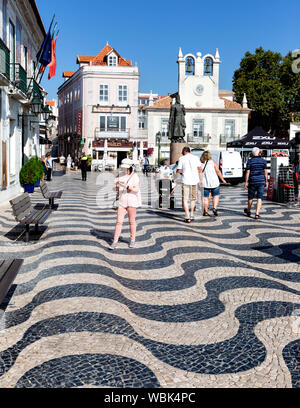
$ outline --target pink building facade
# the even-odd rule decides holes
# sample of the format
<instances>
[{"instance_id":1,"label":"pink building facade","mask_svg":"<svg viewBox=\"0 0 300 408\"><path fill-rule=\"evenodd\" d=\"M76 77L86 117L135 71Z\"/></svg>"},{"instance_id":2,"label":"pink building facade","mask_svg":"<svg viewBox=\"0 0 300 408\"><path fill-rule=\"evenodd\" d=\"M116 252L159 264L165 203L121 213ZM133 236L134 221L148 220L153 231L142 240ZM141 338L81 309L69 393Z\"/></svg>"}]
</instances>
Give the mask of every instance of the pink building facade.
<instances>
[{"instance_id":1,"label":"pink building facade","mask_svg":"<svg viewBox=\"0 0 300 408\"><path fill-rule=\"evenodd\" d=\"M77 56L77 63L79 67L77 72L65 71L63 75L65 81L58 89L59 111L59 123L58 127L59 141L59 154L70 154L74 158L78 158L83 151L92 155L94 164L100 163L109 164L116 169L124 157L130 156L137 161L138 113L138 104L139 74L137 66L132 66L131 61L126 60L119 55L117 51L107 44L96 57L88 56Z\"/></svg>"}]
</instances>

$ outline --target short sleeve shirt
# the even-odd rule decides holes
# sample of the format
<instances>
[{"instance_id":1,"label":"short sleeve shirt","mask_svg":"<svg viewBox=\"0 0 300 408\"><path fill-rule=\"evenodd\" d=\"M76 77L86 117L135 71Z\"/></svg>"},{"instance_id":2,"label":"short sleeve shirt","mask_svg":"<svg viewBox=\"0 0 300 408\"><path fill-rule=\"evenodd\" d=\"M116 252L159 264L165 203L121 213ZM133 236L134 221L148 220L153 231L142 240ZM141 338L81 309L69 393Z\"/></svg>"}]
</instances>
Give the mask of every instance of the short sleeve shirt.
<instances>
[{"instance_id":1,"label":"short sleeve shirt","mask_svg":"<svg viewBox=\"0 0 300 408\"><path fill-rule=\"evenodd\" d=\"M119 194L119 205L124 208L133 207L133 208L137 208L141 206L141 202L140 181L138 176L135 172L133 175L127 175L116 178L115 183L118 182L120 183ZM132 187L138 187L138 191L136 192L130 191L129 193L127 190L127 186Z\"/></svg>"},{"instance_id":2,"label":"short sleeve shirt","mask_svg":"<svg viewBox=\"0 0 300 408\"><path fill-rule=\"evenodd\" d=\"M200 169L201 165L200 159L196 156L190 153L180 157L178 165L177 170L182 170L182 184L189 185L197 185L200 181L198 167Z\"/></svg>"},{"instance_id":3,"label":"short sleeve shirt","mask_svg":"<svg viewBox=\"0 0 300 408\"><path fill-rule=\"evenodd\" d=\"M254 157L248 161L246 170L250 170L249 183L254 184L265 184L265 169L267 169L267 163L263 158L259 157Z\"/></svg>"}]
</instances>

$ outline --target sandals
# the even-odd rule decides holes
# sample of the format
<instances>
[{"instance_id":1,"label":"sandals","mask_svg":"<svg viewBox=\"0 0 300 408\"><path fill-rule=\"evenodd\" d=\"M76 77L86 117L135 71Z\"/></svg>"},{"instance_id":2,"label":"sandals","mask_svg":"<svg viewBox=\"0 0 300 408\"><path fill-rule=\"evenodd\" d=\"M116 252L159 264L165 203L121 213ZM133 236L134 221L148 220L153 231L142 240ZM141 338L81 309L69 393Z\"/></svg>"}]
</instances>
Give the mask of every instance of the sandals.
<instances>
[{"instance_id":1,"label":"sandals","mask_svg":"<svg viewBox=\"0 0 300 408\"><path fill-rule=\"evenodd\" d=\"M256 214L255 217L256 220L261 218L260 215Z\"/></svg>"},{"instance_id":2,"label":"sandals","mask_svg":"<svg viewBox=\"0 0 300 408\"><path fill-rule=\"evenodd\" d=\"M189 218L185 218L184 222L185 221L187 223L191 223L192 220Z\"/></svg>"},{"instance_id":3,"label":"sandals","mask_svg":"<svg viewBox=\"0 0 300 408\"><path fill-rule=\"evenodd\" d=\"M246 209L248 208L244 209L244 214L248 217L252 216L251 215L251 212L247 210L249 209Z\"/></svg>"},{"instance_id":4,"label":"sandals","mask_svg":"<svg viewBox=\"0 0 300 408\"><path fill-rule=\"evenodd\" d=\"M214 215L217 217L218 216L218 212L217 209L212 208L214 209L212 210Z\"/></svg>"},{"instance_id":5,"label":"sandals","mask_svg":"<svg viewBox=\"0 0 300 408\"><path fill-rule=\"evenodd\" d=\"M203 216L210 216L208 212L204 211Z\"/></svg>"}]
</instances>

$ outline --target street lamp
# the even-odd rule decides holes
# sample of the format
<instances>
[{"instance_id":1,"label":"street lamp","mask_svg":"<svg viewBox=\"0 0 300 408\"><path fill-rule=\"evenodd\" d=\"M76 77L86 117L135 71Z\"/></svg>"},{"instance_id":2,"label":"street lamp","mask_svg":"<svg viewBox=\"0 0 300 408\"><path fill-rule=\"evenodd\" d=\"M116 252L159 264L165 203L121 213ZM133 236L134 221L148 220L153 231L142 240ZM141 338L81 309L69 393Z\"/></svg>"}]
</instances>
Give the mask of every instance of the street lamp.
<instances>
[{"instance_id":1,"label":"street lamp","mask_svg":"<svg viewBox=\"0 0 300 408\"><path fill-rule=\"evenodd\" d=\"M158 167L160 164L160 158L161 142L161 132L158 132L156 135L156 143L158 146Z\"/></svg>"},{"instance_id":2,"label":"street lamp","mask_svg":"<svg viewBox=\"0 0 300 408\"><path fill-rule=\"evenodd\" d=\"M44 106L42 108L42 113L44 121L47 122L51 113L51 111L48 105Z\"/></svg>"}]
</instances>

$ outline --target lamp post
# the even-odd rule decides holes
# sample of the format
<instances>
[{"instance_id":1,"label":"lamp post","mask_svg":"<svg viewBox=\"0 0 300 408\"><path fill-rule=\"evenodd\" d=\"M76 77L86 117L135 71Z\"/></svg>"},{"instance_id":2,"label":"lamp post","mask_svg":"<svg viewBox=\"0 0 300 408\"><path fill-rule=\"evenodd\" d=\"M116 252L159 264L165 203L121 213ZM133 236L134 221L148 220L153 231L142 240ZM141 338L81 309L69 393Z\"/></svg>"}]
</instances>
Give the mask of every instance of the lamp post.
<instances>
[{"instance_id":1,"label":"lamp post","mask_svg":"<svg viewBox=\"0 0 300 408\"><path fill-rule=\"evenodd\" d=\"M158 167L160 164L160 158L161 142L161 132L158 132L156 135L156 142L158 146Z\"/></svg>"}]
</instances>

